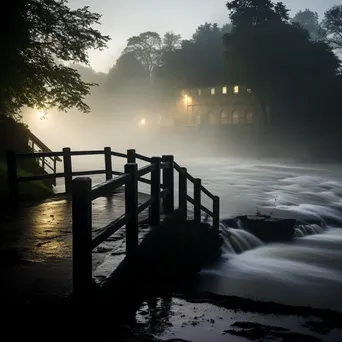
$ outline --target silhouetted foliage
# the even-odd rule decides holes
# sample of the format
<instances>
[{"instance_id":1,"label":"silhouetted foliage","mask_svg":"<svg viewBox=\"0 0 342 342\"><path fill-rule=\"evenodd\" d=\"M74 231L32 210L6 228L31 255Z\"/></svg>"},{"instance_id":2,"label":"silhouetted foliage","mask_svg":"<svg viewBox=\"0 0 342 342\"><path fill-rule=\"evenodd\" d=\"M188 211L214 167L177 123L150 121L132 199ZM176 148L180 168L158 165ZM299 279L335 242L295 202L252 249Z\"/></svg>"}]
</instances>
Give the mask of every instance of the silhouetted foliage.
<instances>
[{"instance_id":1,"label":"silhouetted foliage","mask_svg":"<svg viewBox=\"0 0 342 342\"><path fill-rule=\"evenodd\" d=\"M235 27L242 26L256 26L267 23L283 21L283 22L287 22L289 18L288 10L283 3L279 2L274 4L271 0L233 0L227 2L227 7L230 12L230 18L232 23Z\"/></svg>"},{"instance_id":2,"label":"silhouetted foliage","mask_svg":"<svg viewBox=\"0 0 342 342\"><path fill-rule=\"evenodd\" d=\"M300 11L296 14L292 20L292 23L297 23L302 27L308 31L311 37L311 39L316 41L325 39L326 35L326 33L319 21L319 17L317 12L313 12L308 9L303 10L305 11Z\"/></svg>"},{"instance_id":3,"label":"silhouetted foliage","mask_svg":"<svg viewBox=\"0 0 342 342\"><path fill-rule=\"evenodd\" d=\"M225 35L226 56L228 64L234 66L229 69L230 79L235 82L244 84L252 88L259 99L262 107L271 106L273 123L286 127L303 129L309 122L312 129L319 127L322 122L329 121L329 107L331 103L331 90L334 86L339 67L339 60L325 43L312 41L307 31L297 25L293 25L288 21L287 10L280 2L276 6L270 1L261 1L268 6L259 6L261 2L257 0L249 1L230 1L227 6L231 11L231 19L234 24L232 33ZM323 111L325 113L324 120L322 115Z\"/></svg>"},{"instance_id":4,"label":"silhouetted foliage","mask_svg":"<svg viewBox=\"0 0 342 342\"><path fill-rule=\"evenodd\" d=\"M181 35L175 34L171 32L166 32L163 38L162 47L163 52L171 52L176 50L180 48L181 46Z\"/></svg>"},{"instance_id":5,"label":"silhouetted foliage","mask_svg":"<svg viewBox=\"0 0 342 342\"><path fill-rule=\"evenodd\" d=\"M342 50L342 5L338 5L340 6L335 6L330 9L325 13L325 17L323 22L323 26L326 30L328 35L328 40L331 45L334 49L341 50Z\"/></svg>"},{"instance_id":6,"label":"silhouetted foliage","mask_svg":"<svg viewBox=\"0 0 342 342\"><path fill-rule=\"evenodd\" d=\"M146 69L151 76L154 69L161 64L161 54L162 40L159 34L155 32L148 31L140 34L139 36L134 36L128 39L127 46L124 53L131 52L134 54L135 58L139 60Z\"/></svg>"},{"instance_id":7,"label":"silhouetted foliage","mask_svg":"<svg viewBox=\"0 0 342 342\"><path fill-rule=\"evenodd\" d=\"M229 23L221 28L216 24L206 23L198 27L191 40L183 40L181 48L170 52L164 55L163 65L156 71L157 77L164 85L168 90L183 87L211 85L217 83L222 83L225 78L225 70L227 66L224 56L223 42L222 40L224 32L228 32L232 29Z\"/></svg>"},{"instance_id":8,"label":"silhouetted foliage","mask_svg":"<svg viewBox=\"0 0 342 342\"><path fill-rule=\"evenodd\" d=\"M88 49L104 49L109 38L94 28L94 24L99 24L100 15L89 11L88 7L71 10L68 6L67 0L14 0L7 3L1 12L0 28L1 40L6 48L2 49L0 59L1 70L0 89L0 113L10 115L16 113L24 106L43 108L55 107L62 111L74 107L84 112L88 112L89 108L83 101L93 84L82 81L78 72L74 69L67 66L62 62L88 63Z\"/></svg>"}]
</instances>

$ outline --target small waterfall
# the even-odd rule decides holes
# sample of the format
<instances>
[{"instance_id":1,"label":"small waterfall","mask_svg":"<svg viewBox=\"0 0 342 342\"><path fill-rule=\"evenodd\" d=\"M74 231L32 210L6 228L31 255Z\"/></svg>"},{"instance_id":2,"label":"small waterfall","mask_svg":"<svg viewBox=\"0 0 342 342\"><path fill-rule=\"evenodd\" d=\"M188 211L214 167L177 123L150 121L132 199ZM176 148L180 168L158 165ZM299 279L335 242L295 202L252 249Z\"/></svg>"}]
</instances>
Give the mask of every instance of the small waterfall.
<instances>
[{"instance_id":1,"label":"small waterfall","mask_svg":"<svg viewBox=\"0 0 342 342\"><path fill-rule=\"evenodd\" d=\"M222 248L225 253L230 253L239 254L246 251L263 245L262 241L250 233L242 229L230 228L225 223L221 222L220 224L221 234L224 240Z\"/></svg>"},{"instance_id":2,"label":"small waterfall","mask_svg":"<svg viewBox=\"0 0 342 342\"><path fill-rule=\"evenodd\" d=\"M264 245L264 243L258 238L244 229L243 223L237 219L226 219L221 222L220 225L221 234L224 240L222 248L225 254L226 253L240 254L244 252ZM295 226L295 232L294 237L301 238L309 235L320 234L324 232L324 226L321 224L301 224Z\"/></svg>"},{"instance_id":3,"label":"small waterfall","mask_svg":"<svg viewBox=\"0 0 342 342\"><path fill-rule=\"evenodd\" d=\"M320 234L324 232L324 228L322 225L316 224L308 224L306 225L299 225L295 226L295 237L304 237L309 235Z\"/></svg>"}]
</instances>

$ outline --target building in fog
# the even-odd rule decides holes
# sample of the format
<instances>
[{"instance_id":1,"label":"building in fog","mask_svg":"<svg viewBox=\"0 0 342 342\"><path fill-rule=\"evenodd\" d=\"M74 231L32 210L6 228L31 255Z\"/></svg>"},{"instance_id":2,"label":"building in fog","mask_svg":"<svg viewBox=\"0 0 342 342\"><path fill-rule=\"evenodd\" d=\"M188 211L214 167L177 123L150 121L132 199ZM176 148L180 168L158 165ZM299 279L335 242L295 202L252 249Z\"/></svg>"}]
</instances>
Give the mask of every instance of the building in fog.
<instances>
[{"instance_id":1,"label":"building in fog","mask_svg":"<svg viewBox=\"0 0 342 342\"><path fill-rule=\"evenodd\" d=\"M217 86L198 88L187 88L180 91L177 97L177 108L175 112L174 119L175 124L185 126L212 125L241 126L256 127L262 127L268 124L270 119L269 109L263 110L258 99L254 94L252 89L238 85L215 85Z\"/></svg>"}]
</instances>

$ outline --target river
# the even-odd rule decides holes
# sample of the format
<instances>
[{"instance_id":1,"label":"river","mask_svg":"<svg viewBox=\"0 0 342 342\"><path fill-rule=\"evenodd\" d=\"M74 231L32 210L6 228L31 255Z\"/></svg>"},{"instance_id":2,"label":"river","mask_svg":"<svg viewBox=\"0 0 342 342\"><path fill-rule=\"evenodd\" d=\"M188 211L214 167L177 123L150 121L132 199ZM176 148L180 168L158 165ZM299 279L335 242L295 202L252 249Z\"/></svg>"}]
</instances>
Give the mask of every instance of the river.
<instances>
[{"instance_id":1,"label":"river","mask_svg":"<svg viewBox=\"0 0 342 342\"><path fill-rule=\"evenodd\" d=\"M244 158L177 158L178 163L188 168L189 173L202 179L204 186L221 198L221 229L225 240L222 256L215 264L200 273L198 289L225 295L233 295L294 305L305 305L329 308L342 311L342 256L342 166L330 164L303 164L288 160L256 160ZM224 223L224 219L241 214L255 214L258 210L263 214L271 214L275 217L290 217L312 222L319 220L325 223L325 230L314 228L297 230L298 237L288 243L263 244L260 240L246 232L237 231ZM78 158L73 161L75 170L98 169L103 162L103 157ZM236 254L227 236L227 231L233 232L241 248ZM125 161L118 159L114 159L115 170L122 170ZM206 206L211 207L211 201L204 196L203 201ZM101 182L103 177L93 177L93 183ZM141 184L140 191L148 191L148 186Z\"/></svg>"}]
</instances>

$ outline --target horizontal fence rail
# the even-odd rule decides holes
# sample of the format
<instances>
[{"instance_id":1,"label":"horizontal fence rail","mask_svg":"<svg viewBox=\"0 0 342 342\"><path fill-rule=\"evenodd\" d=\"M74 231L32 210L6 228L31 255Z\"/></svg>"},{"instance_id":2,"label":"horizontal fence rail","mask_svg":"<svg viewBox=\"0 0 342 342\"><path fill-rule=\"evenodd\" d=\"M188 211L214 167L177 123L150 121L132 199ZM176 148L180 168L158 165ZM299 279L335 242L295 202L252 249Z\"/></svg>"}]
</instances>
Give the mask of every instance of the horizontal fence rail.
<instances>
[{"instance_id":1,"label":"horizontal fence rail","mask_svg":"<svg viewBox=\"0 0 342 342\"><path fill-rule=\"evenodd\" d=\"M18 200L18 182L23 182L59 178L64 178L66 193L72 194L73 248L73 291L75 295L81 297L91 291L92 273L92 250L108 239L112 235L122 228L126 228L126 257L132 257L138 248L138 233L139 215L148 209L148 221L150 226L158 226L161 221L161 211L166 215L172 214L175 208L174 200L175 192L175 174L178 174L178 202L179 210L184 218L188 218L188 202L195 208L193 217L196 223L202 223L202 212L212 218L212 225L214 229L219 229L219 218L220 206L219 197L215 196L202 185L201 179L195 178L188 173L187 169L182 167L174 161L174 157L170 155L150 158L137 153L134 149L128 150L126 154L112 151L109 146L102 150L86 151L73 151L69 148L65 148L60 152L43 152L23 154L17 154L12 151L7 151L8 178L12 199ZM125 213L121 216L93 234L92 229L92 200L110 195L117 189L124 186L125 198ZM62 157L64 172L24 177L17 177L16 159L39 158L47 157ZM105 168L100 170L80 171L72 171L72 156L103 155ZM150 185L150 195L144 203L138 203L138 186L139 182ZM113 170L112 157L124 158L127 162L123 172ZM82 176L96 175L105 174L105 182L93 186L90 178ZM212 209L205 207L202 203L202 193L212 200ZM193 197L188 196L188 182L193 185ZM137 161L148 162L146 166L138 168ZM150 179L144 178L148 174Z\"/></svg>"}]
</instances>

